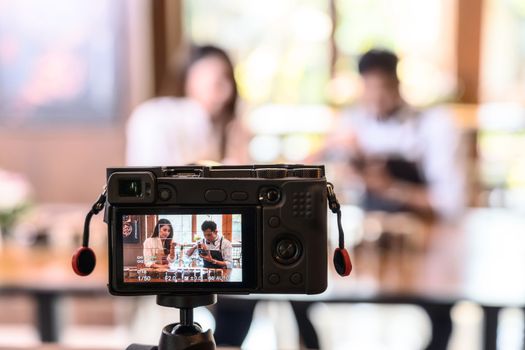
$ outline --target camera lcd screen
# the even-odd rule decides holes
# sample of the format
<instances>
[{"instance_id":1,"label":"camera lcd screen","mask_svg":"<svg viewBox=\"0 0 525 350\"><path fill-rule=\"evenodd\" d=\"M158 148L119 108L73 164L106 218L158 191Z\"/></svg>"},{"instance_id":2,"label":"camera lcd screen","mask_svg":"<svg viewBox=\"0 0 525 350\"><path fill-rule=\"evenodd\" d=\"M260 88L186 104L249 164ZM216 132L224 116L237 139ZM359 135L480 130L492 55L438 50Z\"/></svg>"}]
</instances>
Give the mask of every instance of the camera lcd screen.
<instances>
[{"instance_id":1,"label":"camera lcd screen","mask_svg":"<svg viewBox=\"0 0 525 350\"><path fill-rule=\"evenodd\" d=\"M158 214L122 215L122 238L123 280L124 284L143 283L156 283L186 285L206 283L238 283L243 282L243 261L242 257L243 249L242 239L243 235L243 215L239 213L216 213Z\"/></svg>"}]
</instances>

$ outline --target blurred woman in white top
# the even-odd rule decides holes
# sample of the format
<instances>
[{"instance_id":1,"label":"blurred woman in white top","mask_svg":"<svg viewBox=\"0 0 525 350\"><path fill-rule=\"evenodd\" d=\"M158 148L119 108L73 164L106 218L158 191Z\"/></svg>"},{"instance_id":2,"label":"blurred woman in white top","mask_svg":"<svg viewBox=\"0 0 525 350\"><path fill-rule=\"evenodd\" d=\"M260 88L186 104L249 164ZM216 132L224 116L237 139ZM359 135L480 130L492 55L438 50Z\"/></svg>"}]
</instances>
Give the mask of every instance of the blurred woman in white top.
<instances>
[{"instance_id":1,"label":"blurred woman in white top","mask_svg":"<svg viewBox=\"0 0 525 350\"><path fill-rule=\"evenodd\" d=\"M194 46L175 59L164 82L163 96L146 101L134 110L127 124L127 166L174 166L207 161L212 161L230 164L242 164L248 162L248 150L249 135L237 116L237 105L238 95L233 66L228 56L222 49L212 46ZM166 309L164 313L156 306L154 300L142 297L133 329L134 342L153 343L158 340L158 331L166 324L174 321L172 312ZM157 240L144 244L145 255L156 255L163 252L167 260L175 258L166 251L167 247L164 242L161 249L157 238L151 237ZM249 324L250 319L226 322L229 328L226 332L216 332L215 337L217 344L221 344L221 335L231 333L231 329L241 329L243 324ZM158 260L151 265L158 264ZM218 323L224 322L218 319Z\"/></svg>"},{"instance_id":2,"label":"blurred woman in white top","mask_svg":"<svg viewBox=\"0 0 525 350\"><path fill-rule=\"evenodd\" d=\"M182 165L205 160L227 163L247 163L247 152L248 134L236 117L236 107L238 96L232 63L223 50L213 46L193 46L186 55L180 56L170 68L164 86L163 97L154 98L138 106L129 119L127 130L127 164L134 166Z\"/></svg>"}]
</instances>

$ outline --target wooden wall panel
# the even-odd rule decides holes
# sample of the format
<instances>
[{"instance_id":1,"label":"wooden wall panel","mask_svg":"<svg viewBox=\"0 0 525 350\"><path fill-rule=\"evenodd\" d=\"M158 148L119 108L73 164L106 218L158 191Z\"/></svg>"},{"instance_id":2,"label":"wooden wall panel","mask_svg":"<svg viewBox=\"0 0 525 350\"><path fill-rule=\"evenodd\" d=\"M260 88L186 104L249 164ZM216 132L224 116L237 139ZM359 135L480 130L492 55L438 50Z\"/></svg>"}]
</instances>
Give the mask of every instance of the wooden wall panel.
<instances>
[{"instance_id":1,"label":"wooden wall panel","mask_svg":"<svg viewBox=\"0 0 525 350\"><path fill-rule=\"evenodd\" d=\"M459 102L468 103L479 103L480 69L480 57L482 16L483 0L457 0L458 11L457 36L457 68L458 80L460 91Z\"/></svg>"},{"instance_id":2,"label":"wooden wall panel","mask_svg":"<svg viewBox=\"0 0 525 350\"><path fill-rule=\"evenodd\" d=\"M230 214L224 214L226 215L222 215L222 233L224 237L230 241L232 241L232 215Z\"/></svg>"}]
</instances>

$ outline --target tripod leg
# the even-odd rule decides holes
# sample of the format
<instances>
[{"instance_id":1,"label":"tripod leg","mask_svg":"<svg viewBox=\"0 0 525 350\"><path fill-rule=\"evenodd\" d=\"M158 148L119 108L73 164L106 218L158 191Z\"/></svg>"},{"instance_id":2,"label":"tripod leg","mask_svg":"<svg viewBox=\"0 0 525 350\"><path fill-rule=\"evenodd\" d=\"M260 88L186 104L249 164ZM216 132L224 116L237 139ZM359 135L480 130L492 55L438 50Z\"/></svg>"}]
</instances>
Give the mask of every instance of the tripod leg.
<instances>
[{"instance_id":1,"label":"tripod leg","mask_svg":"<svg viewBox=\"0 0 525 350\"><path fill-rule=\"evenodd\" d=\"M452 321L450 313L452 305L447 305L425 304L421 305L428 315L431 321L432 327L432 337L430 342L427 346L426 350L447 350L449 340L452 332Z\"/></svg>"},{"instance_id":2,"label":"tripod leg","mask_svg":"<svg viewBox=\"0 0 525 350\"><path fill-rule=\"evenodd\" d=\"M310 302L300 302L292 301L291 304L295 315L299 330L301 340L306 348L311 349L319 349L319 342L316 330L311 322L308 317L308 310L311 304Z\"/></svg>"},{"instance_id":3,"label":"tripod leg","mask_svg":"<svg viewBox=\"0 0 525 350\"><path fill-rule=\"evenodd\" d=\"M215 306L214 315L216 321L215 340L218 346L228 346L241 347L242 344L250 328L253 316L254 309L257 301L255 300L221 297L219 301Z\"/></svg>"},{"instance_id":4,"label":"tripod leg","mask_svg":"<svg viewBox=\"0 0 525 350\"><path fill-rule=\"evenodd\" d=\"M484 306L483 309L485 319L484 320L484 329L483 342L484 340L483 348L486 350L493 350L497 349L497 339L498 321L499 313L501 308L495 307Z\"/></svg>"}]
</instances>

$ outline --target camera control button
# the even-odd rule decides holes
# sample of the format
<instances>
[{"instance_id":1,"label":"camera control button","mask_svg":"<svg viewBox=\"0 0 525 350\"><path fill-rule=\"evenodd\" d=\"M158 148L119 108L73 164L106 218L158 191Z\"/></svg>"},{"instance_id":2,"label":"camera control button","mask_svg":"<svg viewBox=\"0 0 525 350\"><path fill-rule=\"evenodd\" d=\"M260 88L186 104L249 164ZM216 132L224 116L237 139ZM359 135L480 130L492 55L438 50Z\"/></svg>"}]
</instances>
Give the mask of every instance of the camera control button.
<instances>
[{"instance_id":1,"label":"camera control button","mask_svg":"<svg viewBox=\"0 0 525 350\"><path fill-rule=\"evenodd\" d=\"M280 278L278 274L274 273L273 273L268 276L268 282L271 284L278 284L280 282Z\"/></svg>"},{"instance_id":2,"label":"camera control button","mask_svg":"<svg viewBox=\"0 0 525 350\"><path fill-rule=\"evenodd\" d=\"M293 273L290 277L290 282L295 285L301 284L303 280L302 274L300 273Z\"/></svg>"},{"instance_id":3,"label":"camera control button","mask_svg":"<svg viewBox=\"0 0 525 350\"><path fill-rule=\"evenodd\" d=\"M280 194L278 190L274 189L269 189L266 195L266 200L267 198L268 202L275 202L279 200L280 196Z\"/></svg>"},{"instance_id":4,"label":"camera control button","mask_svg":"<svg viewBox=\"0 0 525 350\"><path fill-rule=\"evenodd\" d=\"M281 264L288 265L292 264L299 260L301 256L302 251L300 242L296 239L292 237L288 236L284 236L279 239L274 243L273 254L275 261Z\"/></svg>"},{"instance_id":5,"label":"camera control button","mask_svg":"<svg viewBox=\"0 0 525 350\"><path fill-rule=\"evenodd\" d=\"M295 243L291 240L287 239L283 239L285 240L280 241L277 246L277 255L281 258L285 260L286 260L290 259L294 257L297 251L297 247Z\"/></svg>"},{"instance_id":6,"label":"camera control button","mask_svg":"<svg viewBox=\"0 0 525 350\"><path fill-rule=\"evenodd\" d=\"M204 195L206 200L210 202L221 202L225 200L226 200L227 196L226 192L224 190L220 189L208 189L210 190L206 190L205 195Z\"/></svg>"},{"instance_id":7,"label":"camera control button","mask_svg":"<svg viewBox=\"0 0 525 350\"><path fill-rule=\"evenodd\" d=\"M248 198L248 193L243 191L234 191L236 192L232 192L230 196L232 200L239 201L247 200Z\"/></svg>"},{"instance_id":8,"label":"camera control button","mask_svg":"<svg viewBox=\"0 0 525 350\"><path fill-rule=\"evenodd\" d=\"M168 189L164 188L159 190L159 198L162 200L166 201L170 199L171 197L171 191Z\"/></svg>"},{"instance_id":9,"label":"camera control button","mask_svg":"<svg viewBox=\"0 0 525 350\"><path fill-rule=\"evenodd\" d=\"M281 193L279 189L275 188L265 188L260 191L259 196L259 200L263 203L270 204L274 204L278 202L281 198Z\"/></svg>"},{"instance_id":10,"label":"camera control button","mask_svg":"<svg viewBox=\"0 0 525 350\"><path fill-rule=\"evenodd\" d=\"M280 221L279 217L275 216L273 216L269 218L268 222L269 226L275 228L279 226L280 225Z\"/></svg>"}]
</instances>

